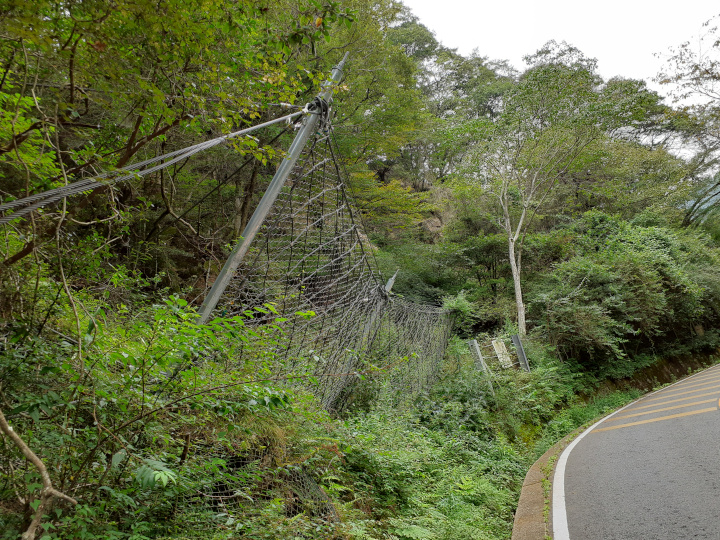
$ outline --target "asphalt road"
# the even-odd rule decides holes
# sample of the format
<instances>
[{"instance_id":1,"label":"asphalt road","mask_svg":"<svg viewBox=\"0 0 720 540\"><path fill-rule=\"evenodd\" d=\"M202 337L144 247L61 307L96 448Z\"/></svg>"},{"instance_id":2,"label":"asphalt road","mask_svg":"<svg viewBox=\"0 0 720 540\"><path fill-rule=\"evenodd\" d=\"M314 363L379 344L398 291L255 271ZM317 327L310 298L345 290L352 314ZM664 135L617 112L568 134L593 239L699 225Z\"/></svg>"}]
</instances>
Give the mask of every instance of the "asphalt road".
<instances>
[{"instance_id":1,"label":"asphalt road","mask_svg":"<svg viewBox=\"0 0 720 540\"><path fill-rule=\"evenodd\" d=\"M555 527L555 539L584 540L649 540L720 539L720 366L716 366L639 400L601 422L583 435L566 456L564 476L564 503L567 525L564 533ZM562 510L554 499L553 522ZM553 489L558 485L557 472Z\"/></svg>"}]
</instances>

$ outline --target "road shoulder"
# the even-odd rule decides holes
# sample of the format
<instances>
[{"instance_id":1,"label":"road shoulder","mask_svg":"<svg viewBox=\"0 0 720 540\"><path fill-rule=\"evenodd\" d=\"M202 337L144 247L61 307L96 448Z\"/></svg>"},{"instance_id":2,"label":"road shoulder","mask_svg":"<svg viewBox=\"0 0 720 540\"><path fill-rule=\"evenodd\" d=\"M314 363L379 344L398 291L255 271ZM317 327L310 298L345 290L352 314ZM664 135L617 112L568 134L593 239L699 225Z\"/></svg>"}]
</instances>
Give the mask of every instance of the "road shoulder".
<instances>
[{"instance_id":1,"label":"road shoulder","mask_svg":"<svg viewBox=\"0 0 720 540\"><path fill-rule=\"evenodd\" d=\"M553 539L552 514L552 489L556 466L559 457L570 444L581 434L597 423L635 402L701 374L718 364L711 364L672 383L646 393L639 398L610 413L603 414L579 427L564 437L549 449L531 466L524 480L515 516L512 534L512 540L549 540Z\"/></svg>"},{"instance_id":2,"label":"road shoulder","mask_svg":"<svg viewBox=\"0 0 720 540\"><path fill-rule=\"evenodd\" d=\"M593 420L576 429L547 450L530 468L524 480L515 516L512 534L512 540L544 540L552 537L552 530L550 506L552 500L551 489L557 458L574 439L597 420Z\"/></svg>"}]
</instances>

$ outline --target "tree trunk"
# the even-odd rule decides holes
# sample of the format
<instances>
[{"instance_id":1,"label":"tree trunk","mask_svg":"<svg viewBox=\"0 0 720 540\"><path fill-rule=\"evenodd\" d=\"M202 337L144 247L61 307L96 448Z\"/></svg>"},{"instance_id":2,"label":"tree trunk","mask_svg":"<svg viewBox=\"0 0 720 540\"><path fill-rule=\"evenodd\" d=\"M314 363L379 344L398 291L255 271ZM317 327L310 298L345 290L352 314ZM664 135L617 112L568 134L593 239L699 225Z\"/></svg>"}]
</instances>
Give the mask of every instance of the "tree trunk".
<instances>
[{"instance_id":1,"label":"tree trunk","mask_svg":"<svg viewBox=\"0 0 720 540\"><path fill-rule=\"evenodd\" d=\"M520 273L520 269L517 263L515 240L511 236L508 238L509 256L513 279L515 296L517 309L517 318L519 333L522 336L526 335L525 304L524 306L521 284Z\"/></svg>"},{"instance_id":2,"label":"tree trunk","mask_svg":"<svg viewBox=\"0 0 720 540\"><path fill-rule=\"evenodd\" d=\"M257 184L257 177L260 166L260 161L256 160L253 167L249 180L241 188L241 183L239 179L236 184L236 189L235 204L236 214L234 220L234 233L235 237L240 237L250 219L250 211L252 200Z\"/></svg>"}]
</instances>

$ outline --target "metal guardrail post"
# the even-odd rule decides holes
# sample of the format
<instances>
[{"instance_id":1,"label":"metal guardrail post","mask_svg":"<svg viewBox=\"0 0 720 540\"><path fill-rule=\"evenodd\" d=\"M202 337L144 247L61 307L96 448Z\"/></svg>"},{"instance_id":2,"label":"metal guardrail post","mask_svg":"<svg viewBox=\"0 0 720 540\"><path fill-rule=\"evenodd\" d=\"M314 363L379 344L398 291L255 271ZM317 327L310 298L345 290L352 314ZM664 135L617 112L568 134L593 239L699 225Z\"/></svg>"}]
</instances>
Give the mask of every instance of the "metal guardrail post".
<instances>
[{"instance_id":1,"label":"metal guardrail post","mask_svg":"<svg viewBox=\"0 0 720 540\"><path fill-rule=\"evenodd\" d=\"M310 114L306 118L289 149L286 156L281 163L246 227L239 242L235 246L199 310L199 324L206 323L228 285L241 261L244 257L281 190L308 140L314 133L319 120L319 114ZM343 68L349 53L346 53L343 59L332 71L331 80L325 83L323 90L318 94L318 98L329 104L332 100L333 87L341 80Z\"/></svg>"},{"instance_id":2,"label":"metal guardrail post","mask_svg":"<svg viewBox=\"0 0 720 540\"><path fill-rule=\"evenodd\" d=\"M482 372L486 375L489 388L491 393L493 397L495 397L494 388L490 379L491 373L486 363L485 362L478 344L476 340L474 339L467 342L471 352L475 357L480 368Z\"/></svg>"},{"instance_id":3,"label":"metal guardrail post","mask_svg":"<svg viewBox=\"0 0 720 540\"><path fill-rule=\"evenodd\" d=\"M515 347L517 351L519 361L521 366L526 372L530 372L530 368L520 337L517 335L513 335L511 338Z\"/></svg>"}]
</instances>

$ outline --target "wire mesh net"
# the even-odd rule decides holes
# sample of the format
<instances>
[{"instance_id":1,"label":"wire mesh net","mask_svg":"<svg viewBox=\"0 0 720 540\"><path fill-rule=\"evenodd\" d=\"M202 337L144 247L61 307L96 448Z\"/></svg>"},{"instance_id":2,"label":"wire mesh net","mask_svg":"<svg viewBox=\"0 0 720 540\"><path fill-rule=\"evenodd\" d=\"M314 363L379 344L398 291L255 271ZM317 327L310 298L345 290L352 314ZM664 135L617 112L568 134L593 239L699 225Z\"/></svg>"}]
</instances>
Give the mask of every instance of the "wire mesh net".
<instances>
[{"instance_id":1,"label":"wire mesh net","mask_svg":"<svg viewBox=\"0 0 720 540\"><path fill-rule=\"evenodd\" d=\"M432 384L438 374L451 329L449 313L439 307L419 304L389 294L379 271L369 243L358 220L335 155L334 141L329 133L319 133L302 154L249 251L240 264L214 313L226 317L251 314L244 323L259 327L273 324L280 315L287 320L281 325L284 330L275 346L279 359L277 376L309 372L317 382L310 387L325 408L337 412L375 400L383 387L406 404ZM269 500L282 501L282 514L293 519L301 518L324 524L328 538L342 520L316 474L299 459L280 454L271 441L257 441L241 451L217 450L218 460L208 462L195 473L192 493L183 494L182 504L193 509L196 528L201 529L213 523L259 511ZM264 305L273 305L273 311L254 310Z\"/></svg>"},{"instance_id":2,"label":"wire mesh net","mask_svg":"<svg viewBox=\"0 0 720 540\"><path fill-rule=\"evenodd\" d=\"M271 311L259 312L255 308L268 304L283 317L282 332L268 342L279 359L274 376L309 374L315 382L307 383L325 408L338 413L373 402L383 388L401 404L407 404L436 380L452 324L447 312L437 307L414 303L388 293L340 170L331 133L321 132L313 139L300 158L244 260L238 268L215 313L227 317L251 311L257 315L245 319L245 324L261 327L274 324L279 315ZM320 522L325 532L302 537L335 537L332 532L342 521L312 461L314 453L300 447L283 450L282 443L256 435L263 430L255 427L242 447L230 446L189 423L171 434L177 438L187 434L173 494L153 503L153 513L170 521L181 512L188 530L229 530L239 526L244 519L264 519L272 508L295 526L305 519L313 532ZM159 241L149 244L148 260L172 259L178 269L184 261L195 262L205 242L214 241L214 232L229 223L238 210L229 183L243 166L226 159L228 154L216 149L217 153L195 158L196 185L181 184L176 192L159 177L158 190L167 190L168 209L148 207L135 218L145 224L141 237ZM136 464L154 460L154 438L145 437L139 427L132 458ZM78 314L81 328L86 328L104 304L87 295ZM99 288L115 304L122 304L128 292L124 286ZM172 391L167 372L162 371L156 400ZM114 438L107 438L102 444L107 456L121 455ZM250 345L244 353L246 362L257 350ZM0 454L0 471L9 458ZM68 272L83 261L68 262ZM74 338L47 327L71 342ZM11 463L19 470L22 458ZM168 227L176 227L178 231L165 234ZM341 452L323 447L323 453ZM178 219L162 221L166 214Z\"/></svg>"},{"instance_id":3,"label":"wire mesh net","mask_svg":"<svg viewBox=\"0 0 720 540\"><path fill-rule=\"evenodd\" d=\"M414 303L388 295L368 242L354 213L352 199L345 186L330 131L319 133L301 156L282 190L253 245L236 272L217 309L225 316L241 314L250 307L273 304L278 312L289 319L281 352L287 372L310 371L317 382L314 391L327 410L341 411L356 400L363 392L383 382L408 400L427 387L434 379L449 336L450 318L442 308ZM276 314L254 317L254 324L268 324Z\"/></svg>"},{"instance_id":4,"label":"wire mesh net","mask_svg":"<svg viewBox=\"0 0 720 540\"><path fill-rule=\"evenodd\" d=\"M198 530L206 529L213 524L226 526L229 517L245 515L259 510L270 500L283 500L283 514L291 518L304 514L309 518L318 518L329 523L339 521L339 515L332 501L309 471L302 465L278 465L272 453L261 449L255 449L229 456L225 454L186 474L185 484L188 488L172 503L181 505Z\"/></svg>"}]
</instances>

